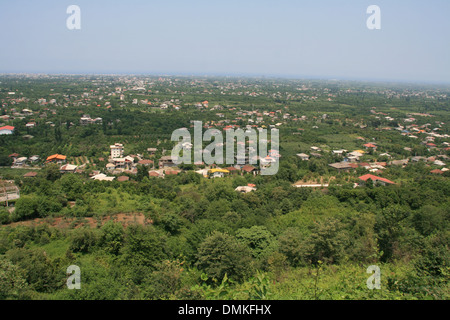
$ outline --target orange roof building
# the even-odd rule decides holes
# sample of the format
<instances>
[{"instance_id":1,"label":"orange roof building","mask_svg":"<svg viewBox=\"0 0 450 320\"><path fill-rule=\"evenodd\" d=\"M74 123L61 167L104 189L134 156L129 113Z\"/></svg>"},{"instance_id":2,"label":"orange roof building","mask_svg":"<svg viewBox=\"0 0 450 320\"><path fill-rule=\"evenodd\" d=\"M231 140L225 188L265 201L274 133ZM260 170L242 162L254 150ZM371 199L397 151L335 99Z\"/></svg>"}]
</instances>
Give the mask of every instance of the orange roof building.
<instances>
[{"instance_id":1,"label":"orange roof building","mask_svg":"<svg viewBox=\"0 0 450 320\"><path fill-rule=\"evenodd\" d=\"M47 157L46 161L48 162L55 161L65 161L67 157L63 155L57 154L53 154L55 155L52 155L48 157Z\"/></svg>"},{"instance_id":2,"label":"orange roof building","mask_svg":"<svg viewBox=\"0 0 450 320\"><path fill-rule=\"evenodd\" d=\"M360 176L359 179L363 182L365 182L370 179L371 180L375 183L380 183L378 184L386 185L390 184L391 185L395 184L395 183L385 178L384 178L370 174L365 174L367 175Z\"/></svg>"}]
</instances>

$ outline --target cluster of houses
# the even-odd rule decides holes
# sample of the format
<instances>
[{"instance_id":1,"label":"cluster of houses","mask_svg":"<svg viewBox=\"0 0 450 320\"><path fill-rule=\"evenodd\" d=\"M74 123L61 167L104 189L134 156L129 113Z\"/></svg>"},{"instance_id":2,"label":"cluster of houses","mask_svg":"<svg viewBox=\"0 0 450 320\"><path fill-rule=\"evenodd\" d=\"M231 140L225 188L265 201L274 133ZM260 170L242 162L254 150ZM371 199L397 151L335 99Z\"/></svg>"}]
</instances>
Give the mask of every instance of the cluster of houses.
<instances>
[{"instance_id":1,"label":"cluster of houses","mask_svg":"<svg viewBox=\"0 0 450 320\"><path fill-rule=\"evenodd\" d=\"M436 174L442 174L450 169L443 167L447 165L443 160L449 160L450 156L442 155L428 157L418 156L413 156L409 158L398 160L391 160L392 156L387 153L378 154L379 157L384 157L388 160L384 161L363 162L361 159L370 150L376 151L377 147L377 143L367 143L362 146L366 149L350 151L344 149L334 150L330 151L334 154L341 157L342 161L328 164L328 166L340 172L345 172L352 171L358 168L363 168L369 171L371 173L359 177L359 183L356 185L362 185L366 184L368 180L372 180L375 185L390 185L395 183L385 178L374 175L374 173L380 174L389 166L401 166L403 167L411 163L423 162L429 165L440 166L444 168L431 170L430 172ZM321 149L317 147L311 147L312 152L310 154L302 153L296 155L303 161L309 161L311 156L321 157ZM359 137L360 140L364 140L364 138Z\"/></svg>"},{"instance_id":2,"label":"cluster of houses","mask_svg":"<svg viewBox=\"0 0 450 320\"><path fill-rule=\"evenodd\" d=\"M38 162L40 158L38 155L34 155L28 158L29 157L20 157L20 155L16 153L14 153L9 155L9 156L13 161L12 168L19 168L32 165L37 163Z\"/></svg>"}]
</instances>

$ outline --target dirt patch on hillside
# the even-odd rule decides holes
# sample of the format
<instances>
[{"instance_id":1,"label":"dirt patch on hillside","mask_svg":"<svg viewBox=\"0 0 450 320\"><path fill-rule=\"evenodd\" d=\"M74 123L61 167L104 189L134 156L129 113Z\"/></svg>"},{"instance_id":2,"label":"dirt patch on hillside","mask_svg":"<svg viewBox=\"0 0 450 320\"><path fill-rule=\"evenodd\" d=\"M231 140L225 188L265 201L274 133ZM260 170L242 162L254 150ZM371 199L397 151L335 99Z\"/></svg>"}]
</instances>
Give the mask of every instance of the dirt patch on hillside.
<instances>
[{"instance_id":1,"label":"dirt patch on hillside","mask_svg":"<svg viewBox=\"0 0 450 320\"><path fill-rule=\"evenodd\" d=\"M93 228L101 227L107 222L111 220L115 222L122 223L125 227L131 224L135 224L146 225L153 223L153 221L146 218L143 213L120 213L118 214L101 217L65 217L43 218L38 218L31 220L15 222L4 226L16 227L21 225L26 226L36 226L44 224L48 224L49 226L63 229L64 228L79 228L87 226Z\"/></svg>"}]
</instances>

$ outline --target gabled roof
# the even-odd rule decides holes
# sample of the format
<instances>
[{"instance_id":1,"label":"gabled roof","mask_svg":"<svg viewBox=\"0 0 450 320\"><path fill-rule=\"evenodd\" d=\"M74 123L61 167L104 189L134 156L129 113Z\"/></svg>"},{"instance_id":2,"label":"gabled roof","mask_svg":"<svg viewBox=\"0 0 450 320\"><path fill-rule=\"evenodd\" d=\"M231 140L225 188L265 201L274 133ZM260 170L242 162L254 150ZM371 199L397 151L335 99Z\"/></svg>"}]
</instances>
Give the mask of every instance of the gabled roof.
<instances>
[{"instance_id":1,"label":"gabled roof","mask_svg":"<svg viewBox=\"0 0 450 320\"><path fill-rule=\"evenodd\" d=\"M66 160L66 156L58 154L53 154L55 155L52 155L46 158L48 159L45 160L49 161L56 160Z\"/></svg>"},{"instance_id":2,"label":"gabled roof","mask_svg":"<svg viewBox=\"0 0 450 320\"><path fill-rule=\"evenodd\" d=\"M35 177L37 174L37 172L29 171L31 172L29 172L25 174L24 173L24 177Z\"/></svg>"},{"instance_id":3,"label":"gabled roof","mask_svg":"<svg viewBox=\"0 0 450 320\"><path fill-rule=\"evenodd\" d=\"M243 171L250 172L256 169L256 168L250 165L244 165L242 168Z\"/></svg>"},{"instance_id":4,"label":"gabled roof","mask_svg":"<svg viewBox=\"0 0 450 320\"><path fill-rule=\"evenodd\" d=\"M230 171L225 169L217 168L213 169L211 169L210 172L213 173L219 172L224 173L230 173Z\"/></svg>"},{"instance_id":5,"label":"gabled roof","mask_svg":"<svg viewBox=\"0 0 450 320\"><path fill-rule=\"evenodd\" d=\"M0 127L0 130L11 130L11 131L15 129L15 128L16 127L12 126L7 125L7 126Z\"/></svg>"},{"instance_id":6,"label":"gabled roof","mask_svg":"<svg viewBox=\"0 0 450 320\"><path fill-rule=\"evenodd\" d=\"M158 177L162 175L158 172L156 171L149 171L149 176L154 177Z\"/></svg>"},{"instance_id":7,"label":"gabled roof","mask_svg":"<svg viewBox=\"0 0 450 320\"><path fill-rule=\"evenodd\" d=\"M154 162L155 161L144 159L139 161L138 162L138 163L144 165L149 164L153 164Z\"/></svg>"},{"instance_id":8,"label":"gabled roof","mask_svg":"<svg viewBox=\"0 0 450 320\"><path fill-rule=\"evenodd\" d=\"M170 171L165 171L165 175L177 175L182 171L178 170L168 170Z\"/></svg>"},{"instance_id":9,"label":"gabled roof","mask_svg":"<svg viewBox=\"0 0 450 320\"><path fill-rule=\"evenodd\" d=\"M337 169L348 169L353 167L349 164L351 163L345 162L339 162L335 163L329 164L329 166L334 168Z\"/></svg>"},{"instance_id":10,"label":"gabled roof","mask_svg":"<svg viewBox=\"0 0 450 320\"><path fill-rule=\"evenodd\" d=\"M377 181L381 181L390 184L395 184L395 183L385 178L384 178L370 174L365 174L367 175L360 176L359 179L363 181L368 181L366 180L370 179L375 182Z\"/></svg>"}]
</instances>

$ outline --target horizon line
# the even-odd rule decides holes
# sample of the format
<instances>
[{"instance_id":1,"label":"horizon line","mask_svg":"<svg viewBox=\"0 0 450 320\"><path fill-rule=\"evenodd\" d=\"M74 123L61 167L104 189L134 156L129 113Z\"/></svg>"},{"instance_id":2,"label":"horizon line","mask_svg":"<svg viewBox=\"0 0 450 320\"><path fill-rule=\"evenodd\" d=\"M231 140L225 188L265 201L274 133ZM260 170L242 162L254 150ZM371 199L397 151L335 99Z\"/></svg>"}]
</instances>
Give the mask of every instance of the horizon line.
<instances>
[{"instance_id":1,"label":"horizon line","mask_svg":"<svg viewBox=\"0 0 450 320\"><path fill-rule=\"evenodd\" d=\"M163 76L176 77L187 77L234 78L253 79L258 78L308 81L315 80L321 81L354 82L379 83L411 84L420 85L439 85L450 86L450 80L446 81L438 80L422 80L400 79L374 78L367 78L331 76L311 76L301 75L279 74L240 73L229 73L213 72L209 73L193 72L175 73L177 72L38 72L32 71L34 72L0 72L0 76L23 75L35 75L58 76L150 76L159 77Z\"/></svg>"}]
</instances>

